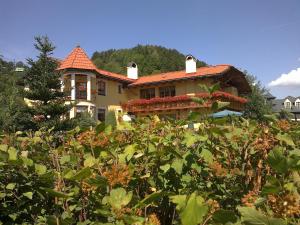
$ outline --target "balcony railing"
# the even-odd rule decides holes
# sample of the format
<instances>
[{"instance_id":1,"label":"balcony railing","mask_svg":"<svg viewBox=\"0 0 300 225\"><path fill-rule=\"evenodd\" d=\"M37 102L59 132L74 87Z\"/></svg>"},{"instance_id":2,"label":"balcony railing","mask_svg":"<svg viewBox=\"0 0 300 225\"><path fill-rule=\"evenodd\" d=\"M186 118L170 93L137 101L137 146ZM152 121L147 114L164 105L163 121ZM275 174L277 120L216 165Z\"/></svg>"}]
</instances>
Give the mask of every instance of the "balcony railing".
<instances>
[{"instance_id":1,"label":"balcony railing","mask_svg":"<svg viewBox=\"0 0 300 225\"><path fill-rule=\"evenodd\" d=\"M198 93L192 96L190 95L185 95L170 97L161 98L143 99L131 100L127 102L127 103L123 105L124 110L135 113L142 112L152 112L170 110L195 109L200 108L206 108L210 107L212 102L217 100L230 103L227 108L238 111L243 111L244 105L247 101L247 99L243 98L230 94L226 92L214 92L211 96L207 93ZM192 99L194 97L202 98L207 101L203 104L196 103Z\"/></svg>"}]
</instances>

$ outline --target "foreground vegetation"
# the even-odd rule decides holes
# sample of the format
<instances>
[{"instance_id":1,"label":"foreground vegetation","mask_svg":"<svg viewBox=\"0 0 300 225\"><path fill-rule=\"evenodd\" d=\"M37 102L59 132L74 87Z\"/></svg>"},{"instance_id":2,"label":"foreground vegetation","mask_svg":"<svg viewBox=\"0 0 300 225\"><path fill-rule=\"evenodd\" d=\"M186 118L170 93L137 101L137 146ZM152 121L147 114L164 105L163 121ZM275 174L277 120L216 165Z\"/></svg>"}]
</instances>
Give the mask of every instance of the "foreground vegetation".
<instances>
[{"instance_id":1,"label":"foreground vegetation","mask_svg":"<svg viewBox=\"0 0 300 225\"><path fill-rule=\"evenodd\" d=\"M183 128L184 121L173 122L161 121L154 117L131 124L124 123L114 127L101 124L92 130L81 131L78 127L64 135L41 130L34 133L17 133L13 135L1 135L0 144L0 220L5 224L178 224L194 225L203 224L298 224L300 215L299 193L300 187L300 143L299 139L300 131L299 125L283 121L276 121L271 118L264 124L257 124L255 120L233 119L226 121L214 121L209 119L203 122L197 131Z\"/></svg>"}]
</instances>

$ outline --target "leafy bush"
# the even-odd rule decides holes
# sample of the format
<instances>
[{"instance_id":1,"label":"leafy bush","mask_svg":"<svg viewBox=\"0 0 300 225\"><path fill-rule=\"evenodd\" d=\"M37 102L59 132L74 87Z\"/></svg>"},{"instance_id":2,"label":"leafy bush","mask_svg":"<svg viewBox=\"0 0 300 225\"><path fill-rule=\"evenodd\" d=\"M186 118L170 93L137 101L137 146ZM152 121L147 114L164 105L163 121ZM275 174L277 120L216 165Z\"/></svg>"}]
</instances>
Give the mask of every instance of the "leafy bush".
<instances>
[{"instance_id":1,"label":"leafy bush","mask_svg":"<svg viewBox=\"0 0 300 225\"><path fill-rule=\"evenodd\" d=\"M160 121L155 117L150 119L143 119L133 124L121 123L115 128L101 124L94 129L82 132L78 128L63 135L54 136L48 131L40 131L33 133L17 133L12 136L2 135L0 149L0 220L5 224L152 224L184 224L188 225L207 224L299 224L300 154L299 125L283 121L274 121L270 118L268 124L259 124L254 120L233 119L229 122L221 120L207 120L202 122L198 130L183 129L184 121Z\"/></svg>"}]
</instances>

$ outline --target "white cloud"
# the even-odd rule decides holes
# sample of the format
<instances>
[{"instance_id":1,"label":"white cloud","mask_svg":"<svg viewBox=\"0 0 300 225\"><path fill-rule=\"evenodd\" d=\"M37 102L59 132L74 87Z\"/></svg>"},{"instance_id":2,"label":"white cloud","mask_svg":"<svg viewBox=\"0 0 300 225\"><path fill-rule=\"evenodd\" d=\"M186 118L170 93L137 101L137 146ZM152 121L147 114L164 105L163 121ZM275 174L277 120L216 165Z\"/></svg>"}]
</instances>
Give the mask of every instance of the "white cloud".
<instances>
[{"instance_id":1,"label":"white cloud","mask_svg":"<svg viewBox=\"0 0 300 225\"><path fill-rule=\"evenodd\" d=\"M268 84L270 87L281 86L288 86L292 87L299 86L300 88L300 68L296 68L298 69L293 70L286 74L283 74L278 78L272 81Z\"/></svg>"}]
</instances>

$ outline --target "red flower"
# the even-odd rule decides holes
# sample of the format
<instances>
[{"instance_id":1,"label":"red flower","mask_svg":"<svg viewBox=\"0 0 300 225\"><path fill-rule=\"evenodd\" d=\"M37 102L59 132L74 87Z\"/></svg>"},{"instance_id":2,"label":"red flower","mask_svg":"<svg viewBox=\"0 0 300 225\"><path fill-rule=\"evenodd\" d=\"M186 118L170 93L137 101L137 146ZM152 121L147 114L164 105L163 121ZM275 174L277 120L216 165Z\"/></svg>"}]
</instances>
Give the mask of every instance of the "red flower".
<instances>
[{"instance_id":1,"label":"red flower","mask_svg":"<svg viewBox=\"0 0 300 225\"><path fill-rule=\"evenodd\" d=\"M128 101L126 104L122 105L126 107L135 106L140 106L151 105L159 103L170 103L191 101L192 97L205 98L203 99L211 98L214 100L228 100L232 102L238 102L243 104L247 102L247 99L230 94L230 93L218 91L218 92L213 93L211 97L208 93L198 93L193 96L185 95L176 96L172 97L168 97L162 98L158 97L150 99L142 99L132 100Z\"/></svg>"}]
</instances>

